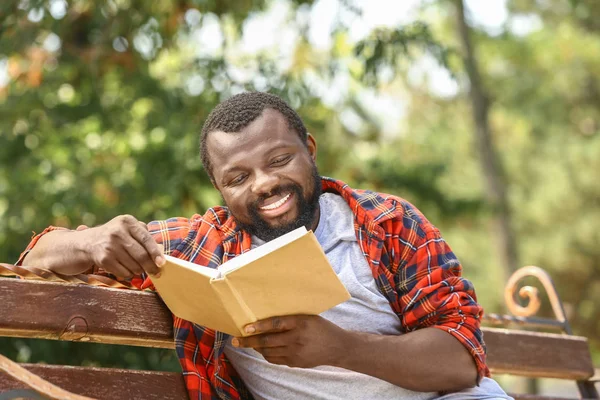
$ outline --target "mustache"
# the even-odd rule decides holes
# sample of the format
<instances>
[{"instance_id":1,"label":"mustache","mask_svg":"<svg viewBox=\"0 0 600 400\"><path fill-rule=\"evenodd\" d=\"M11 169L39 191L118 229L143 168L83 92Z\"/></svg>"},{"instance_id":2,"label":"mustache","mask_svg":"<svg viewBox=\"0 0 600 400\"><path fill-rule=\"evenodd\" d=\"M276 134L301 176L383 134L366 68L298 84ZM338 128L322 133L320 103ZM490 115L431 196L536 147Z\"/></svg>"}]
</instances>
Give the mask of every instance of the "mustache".
<instances>
[{"instance_id":1,"label":"mustache","mask_svg":"<svg viewBox=\"0 0 600 400\"><path fill-rule=\"evenodd\" d=\"M259 195L256 199L249 204L249 208L252 210L258 210L265 201L270 197L292 192L297 194L302 195L302 189L297 185L291 184L286 185L278 186L272 190L268 193L263 194Z\"/></svg>"}]
</instances>

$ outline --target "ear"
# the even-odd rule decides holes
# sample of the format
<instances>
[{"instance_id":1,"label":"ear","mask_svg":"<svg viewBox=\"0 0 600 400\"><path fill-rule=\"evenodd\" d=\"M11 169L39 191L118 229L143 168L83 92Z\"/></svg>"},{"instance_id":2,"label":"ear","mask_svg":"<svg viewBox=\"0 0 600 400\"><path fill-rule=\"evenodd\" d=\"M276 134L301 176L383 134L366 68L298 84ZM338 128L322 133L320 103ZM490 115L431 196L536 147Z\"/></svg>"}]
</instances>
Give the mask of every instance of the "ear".
<instances>
[{"instance_id":1,"label":"ear","mask_svg":"<svg viewBox=\"0 0 600 400\"><path fill-rule=\"evenodd\" d=\"M315 160L316 162L317 152L317 148L316 139L309 133L307 133L307 145L309 153L314 162Z\"/></svg>"},{"instance_id":2,"label":"ear","mask_svg":"<svg viewBox=\"0 0 600 400\"><path fill-rule=\"evenodd\" d=\"M220 190L218 187L213 175L212 171L208 171L206 166L204 166L206 175L207 175L211 184L216 190L220 192ZM209 168L212 169L212 167Z\"/></svg>"},{"instance_id":3,"label":"ear","mask_svg":"<svg viewBox=\"0 0 600 400\"><path fill-rule=\"evenodd\" d=\"M211 176L210 181L212 185L216 190L220 192L219 188L218 188L216 183L212 177Z\"/></svg>"},{"instance_id":4,"label":"ear","mask_svg":"<svg viewBox=\"0 0 600 400\"><path fill-rule=\"evenodd\" d=\"M219 194L222 200L221 199L222 203L223 201L222 205L227 205L224 202L225 201L223 195L223 194L219 188L218 187L216 182L211 178L210 180L213 187Z\"/></svg>"}]
</instances>

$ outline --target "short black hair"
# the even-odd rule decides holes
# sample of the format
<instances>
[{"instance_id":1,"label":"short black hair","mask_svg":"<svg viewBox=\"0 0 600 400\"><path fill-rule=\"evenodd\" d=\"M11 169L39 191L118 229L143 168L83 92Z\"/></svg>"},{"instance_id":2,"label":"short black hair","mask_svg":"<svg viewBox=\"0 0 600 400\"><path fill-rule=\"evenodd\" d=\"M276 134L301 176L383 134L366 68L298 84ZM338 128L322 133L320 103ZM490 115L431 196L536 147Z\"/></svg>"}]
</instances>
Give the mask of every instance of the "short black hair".
<instances>
[{"instance_id":1,"label":"short black hair","mask_svg":"<svg viewBox=\"0 0 600 400\"><path fill-rule=\"evenodd\" d=\"M239 132L250 124L260 116L265 109L272 109L281 113L287 120L289 128L295 131L305 145L308 146L307 137L307 130L299 115L281 98L273 94L262 92L246 92L233 96L217 105L208 116L202 128L200 142L200 153L203 166L212 181L214 181L212 170L206 144L208 134L215 131L220 131L228 133L235 133Z\"/></svg>"}]
</instances>

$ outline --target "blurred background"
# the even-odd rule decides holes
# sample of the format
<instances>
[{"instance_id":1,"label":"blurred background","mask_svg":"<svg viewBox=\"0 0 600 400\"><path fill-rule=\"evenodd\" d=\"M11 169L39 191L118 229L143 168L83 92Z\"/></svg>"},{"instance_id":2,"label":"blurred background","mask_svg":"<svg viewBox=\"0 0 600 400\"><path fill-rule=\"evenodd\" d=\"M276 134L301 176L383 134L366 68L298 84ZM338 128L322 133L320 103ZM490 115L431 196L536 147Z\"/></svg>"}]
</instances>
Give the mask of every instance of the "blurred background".
<instances>
[{"instance_id":1,"label":"blurred background","mask_svg":"<svg viewBox=\"0 0 600 400\"><path fill-rule=\"evenodd\" d=\"M596 365L600 365L600 43L600 3L596 0L297 0L165 0L154 2L135 0L21 0L0 3L0 261L14 263L32 235L50 224L68 227L101 224L119 214L129 213L144 221L194 214L221 202L202 169L198 150L199 132L208 113L220 101L241 91L256 90L279 94L296 108L319 143L319 173L347 181L351 186L397 194L414 203L440 229L463 263L465 276L473 281L486 312L504 312L503 289L509 274L522 265L539 265L552 275L576 334L590 337ZM179 370L174 352L76 343L0 338L0 352L18 361ZM576 394L575 384L544 380L538 384L541 393ZM506 390L527 390L525 382L499 377Z\"/></svg>"}]
</instances>

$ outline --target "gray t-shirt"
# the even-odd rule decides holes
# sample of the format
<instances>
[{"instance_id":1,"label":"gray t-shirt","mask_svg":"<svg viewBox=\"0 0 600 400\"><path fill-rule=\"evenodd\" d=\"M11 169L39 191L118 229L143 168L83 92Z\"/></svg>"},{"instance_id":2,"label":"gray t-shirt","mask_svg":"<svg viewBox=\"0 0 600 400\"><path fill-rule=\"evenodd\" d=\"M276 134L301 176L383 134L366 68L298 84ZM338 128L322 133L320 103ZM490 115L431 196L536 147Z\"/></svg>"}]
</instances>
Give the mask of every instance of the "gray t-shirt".
<instances>
[{"instance_id":1,"label":"gray t-shirt","mask_svg":"<svg viewBox=\"0 0 600 400\"><path fill-rule=\"evenodd\" d=\"M336 273L351 295L351 299L321 314L322 317L345 329L384 335L401 335L399 319L384 296L380 292L373 277L370 267L362 253L354 231L354 215L344 199L337 195L326 193L320 197L320 219L315 234ZM256 399L388 399L425 400L437 398L436 393L427 393L410 391L374 377L345 369L329 366L321 366L313 368L295 368L268 363L261 354L252 349L232 347L229 340L224 352ZM482 393L474 393L473 397L469 395L450 398L456 399L505 398L510 397L482 397ZM253 248L265 242L253 237ZM498 391L491 392L503 393L498 386Z\"/></svg>"}]
</instances>

